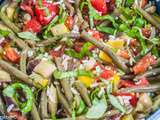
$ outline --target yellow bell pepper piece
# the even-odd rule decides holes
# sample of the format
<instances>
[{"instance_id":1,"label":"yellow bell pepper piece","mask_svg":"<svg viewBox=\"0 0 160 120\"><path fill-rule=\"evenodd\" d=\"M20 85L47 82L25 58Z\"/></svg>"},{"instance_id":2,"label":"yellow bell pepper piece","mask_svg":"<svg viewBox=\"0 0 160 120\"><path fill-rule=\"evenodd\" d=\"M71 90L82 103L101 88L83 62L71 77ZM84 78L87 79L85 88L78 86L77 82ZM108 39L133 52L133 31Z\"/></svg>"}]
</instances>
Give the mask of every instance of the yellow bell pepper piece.
<instances>
[{"instance_id":1,"label":"yellow bell pepper piece","mask_svg":"<svg viewBox=\"0 0 160 120\"><path fill-rule=\"evenodd\" d=\"M134 120L134 119L132 115L133 114L127 114L129 115L125 115L120 119L123 120Z\"/></svg>"},{"instance_id":2,"label":"yellow bell pepper piece","mask_svg":"<svg viewBox=\"0 0 160 120\"><path fill-rule=\"evenodd\" d=\"M116 40L110 40L107 42L105 43L108 45L112 48L116 49L114 50L122 49L124 45L125 41L124 43L124 40L118 39ZM102 51L100 51L99 56L99 58L106 62L112 63L112 59L105 53Z\"/></svg>"},{"instance_id":3,"label":"yellow bell pepper piece","mask_svg":"<svg viewBox=\"0 0 160 120\"><path fill-rule=\"evenodd\" d=\"M114 40L109 40L106 44L112 47L113 48L117 49L115 50L122 49L124 46L124 42L125 44L124 40L116 38L118 39Z\"/></svg>"},{"instance_id":4,"label":"yellow bell pepper piece","mask_svg":"<svg viewBox=\"0 0 160 120\"><path fill-rule=\"evenodd\" d=\"M118 84L119 86L120 79L119 75L115 74L113 77L113 80L111 81L113 86L113 91L116 91L118 88Z\"/></svg>"},{"instance_id":5,"label":"yellow bell pepper piece","mask_svg":"<svg viewBox=\"0 0 160 120\"><path fill-rule=\"evenodd\" d=\"M84 76L79 76L78 79L80 81L87 87L91 87L90 86L94 81L94 79L90 77Z\"/></svg>"}]
</instances>

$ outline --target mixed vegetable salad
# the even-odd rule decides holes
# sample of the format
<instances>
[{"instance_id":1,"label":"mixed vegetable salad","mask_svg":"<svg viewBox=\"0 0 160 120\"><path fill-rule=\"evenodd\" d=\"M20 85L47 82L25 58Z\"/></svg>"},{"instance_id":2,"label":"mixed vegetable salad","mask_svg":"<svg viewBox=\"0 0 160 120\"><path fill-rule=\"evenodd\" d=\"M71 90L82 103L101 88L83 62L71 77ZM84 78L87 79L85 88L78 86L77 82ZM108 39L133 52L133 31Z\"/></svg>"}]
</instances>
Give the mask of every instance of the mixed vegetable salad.
<instances>
[{"instance_id":1,"label":"mixed vegetable salad","mask_svg":"<svg viewBox=\"0 0 160 120\"><path fill-rule=\"evenodd\" d=\"M0 7L0 120L145 120L153 113L160 108L160 33L160 1L152 0L4 0Z\"/></svg>"}]
</instances>

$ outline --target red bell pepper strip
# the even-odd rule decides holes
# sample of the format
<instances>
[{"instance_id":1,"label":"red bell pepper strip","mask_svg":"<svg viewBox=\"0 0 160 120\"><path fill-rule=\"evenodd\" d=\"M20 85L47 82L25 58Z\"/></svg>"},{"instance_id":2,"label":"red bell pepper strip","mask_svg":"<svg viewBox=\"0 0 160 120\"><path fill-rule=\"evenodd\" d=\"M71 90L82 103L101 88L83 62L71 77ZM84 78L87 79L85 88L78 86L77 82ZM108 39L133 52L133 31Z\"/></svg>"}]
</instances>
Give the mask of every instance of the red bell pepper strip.
<instances>
[{"instance_id":1,"label":"red bell pepper strip","mask_svg":"<svg viewBox=\"0 0 160 120\"><path fill-rule=\"evenodd\" d=\"M31 20L26 23L23 29L23 31L29 31L35 33L37 33L41 31L41 24L34 18L31 19Z\"/></svg>"},{"instance_id":2,"label":"red bell pepper strip","mask_svg":"<svg viewBox=\"0 0 160 120\"><path fill-rule=\"evenodd\" d=\"M35 7L35 12L37 19L42 25L46 25L58 14L59 10L58 6L54 4L51 0L44 0L40 1L37 1Z\"/></svg>"},{"instance_id":3,"label":"red bell pepper strip","mask_svg":"<svg viewBox=\"0 0 160 120\"><path fill-rule=\"evenodd\" d=\"M27 5L22 2L20 5L20 8L24 11L28 13L33 17L34 15L34 13L31 7L32 6Z\"/></svg>"},{"instance_id":4,"label":"red bell pepper strip","mask_svg":"<svg viewBox=\"0 0 160 120\"><path fill-rule=\"evenodd\" d=\"M4 54L3 52L4 58L5 58L14 63L18 63L20 59L20 55L16 52L14 48L9 47L5 47L7 48L4 48Z\"/></svg>"},{"instance_id":5,"label":"red bell pepper strip","mask_svg":"<svg viewBox=\"0 0 160 120\"><path fill-rule=\"evenodd\" d=\"M106 0L91 0L91 3L92 5L97 11L102 13L103 14L107 14L108 12L107 3L106 5Z\"/></svg>"},{"instance_id":6,"label":"red bell pepper strip","mask_svg":"<svg viewBox=\"0 0 160 120\"><path fill-rule=\"evenodd\" d=\"M116 96L120 96L124 97L122 96L129 97L130 97L130 101L129 99L131 105L134 106L136 106L137 102L137 98L135 94L129 93L115 93Z\"/></svg>"},{"instance_id":7,"label":"red bell pepper strip","mask_svg":"<svg viewBox=\"0 0 160 120\"><path fill-rule=\"evenodd\" d=\"M156 61L155 57L150 55L147 55L143 57L133 68L134 74L137 74L142 73L146 71L150 65L152 65L156 63Z\"/></svg>"}]
</instances>

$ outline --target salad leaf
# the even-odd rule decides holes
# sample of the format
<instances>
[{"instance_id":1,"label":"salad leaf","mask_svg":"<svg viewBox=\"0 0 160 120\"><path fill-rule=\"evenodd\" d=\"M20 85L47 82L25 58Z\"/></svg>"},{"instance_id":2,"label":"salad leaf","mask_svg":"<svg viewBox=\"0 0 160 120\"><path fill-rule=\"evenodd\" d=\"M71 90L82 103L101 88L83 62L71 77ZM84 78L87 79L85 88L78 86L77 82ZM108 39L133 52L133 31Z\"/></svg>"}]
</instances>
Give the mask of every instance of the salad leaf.
<instances>
[{"instance_id":1,"label":"salad leaf","mask_svg":"<svg viewBox=\"0 0 160 120\"><path fill-rule=\"evenodd\" d=\"M89 50L89 48L92 44L88 42L86 42L81 49L81 51L79 53L73 50L74 49L69 49L65 51L65 55L66 54L70 56L75 58L80 59L84 57L86 55L90 56L91 54Z\"/></svg>"},{"instance_id":2,"label":"salad leaf","mask_svg":"<svg viewBox=\"0 0 160 120\"><path fill-rule=\"evenodd\" d=\"M10 31L6 30L4 30L0 29L0 36L1 36L5 37L9 35Z\"/></svg>"},{"instance_id":3,"label":"salad leaf","mask_svg":"<svg viewBox=\"0 0 160 120\"><path fill-rule=\"evenodd\" d=\"M89 108L86 114L86 118L91 119L98 119L103 116L103 115L107 109L107 102L105 98L105 96L104 96L100 99L99 99L95 97L93 101L93 105Z\"/></svg>"},{"instance_id":4,"label":"salad leaf","mask_svg":"<svg viewBox=\"0 0 160 120\"><path fill-rule=\"evenodd\" d=\"M110 34L114 35L113 34L115 33L115 29L114 29L110 27L98 26L97 25L97 29L98 31Z\"/></svg>"},{"instance_id":5,"label":"salad leaf","mask_svg":"<svg viewBox=\"0 0 160 120\"><path fill-rule=\"evenodd\" d=\"M125 2L126 6L129 6L127 7L131 6L134 2L134 0L126 0L126 4Z\"/></svg>"},{"instance_id":6,"label":"salad leaf","mask_svg":"<svg viewBox=\"0 0 160 120\"><path fill-rule=\"evenodd\" d=\"M85 110L86 106L84 102L82 101L84 100L81 100L77 110L76 113L79 114L80 114Z\"/></svg>"},{"instance_id":7,"label":"salad leaf","mask_svg":"<svg viewBox=\"0 0 160 120\"><path fill-rule=\"evenodd\" d=\"M109 100L112 105L123 113L127 112L126 111L124 107L125 106L122 106L118 99L114 96L110 94L108 94L108 96Z\"/></svg>"},{"instance_id":8,"label":"salad leaf","mask_svg":"<svg viewBox=\"0 0 160 120\"><path fill-rule=\"evenodd\" d=\"M22 32L18 33L18 36L23 39L29 40L33 40L38 41L40 40L36 35L30 32L26 31L27 32Z\"/></svg>"},{"instance_id":9,"label":"salad leaf","mask_svg":"<svg viewBox=\"0 0 160 120\"><path fill-rule=\"evenodd\" d=\"M72 77L84 76L93 77L93 75L91 71L81 70L69 71L65 72L56 70L53 72L53 76L57 79L62 79Z\"/></svg>"},{"instance_id":10,"label":"salad leaf","mask_svg":"<svg viewBox=\"0 0 160 120\"><path fill-rule=\"evenodd\" d=\"M123 0L116 0L116 6L117 8L121 7Z\"/></svg>"}]
</instances>

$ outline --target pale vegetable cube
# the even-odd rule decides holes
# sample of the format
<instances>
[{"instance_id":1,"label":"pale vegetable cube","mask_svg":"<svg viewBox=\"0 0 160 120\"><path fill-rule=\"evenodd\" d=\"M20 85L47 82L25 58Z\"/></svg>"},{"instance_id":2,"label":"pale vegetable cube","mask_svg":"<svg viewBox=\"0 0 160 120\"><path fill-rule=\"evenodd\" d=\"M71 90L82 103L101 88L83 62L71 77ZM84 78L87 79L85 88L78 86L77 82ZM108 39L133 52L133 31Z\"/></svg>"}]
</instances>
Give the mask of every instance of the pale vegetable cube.
<instances>
[{"instance_id":1,"label":"pale vegetable cube","mask_svg":"<svg viewBox=\"0 0 160 120\"><path fill-rule=\"evenodd\" d=\"M67 27L63 24L58 24L53 27L51 29L52 34L56 36L57 35L62 35L68 33L69 33L69 31Z\"/></svg>"},{"instance_id":2,"label":"pale vegetable cube","mask_svg":"<svg viewBox=\"0 0 160 120\"><path fill-rule=\"evenodd\" d=\"M55 64L50 61L44 60L43 60L34 68L34 72L35 72L41 75L46 78L49 78L56 69L55 65L53 65Z\"/></svg>"}]
</instances>

